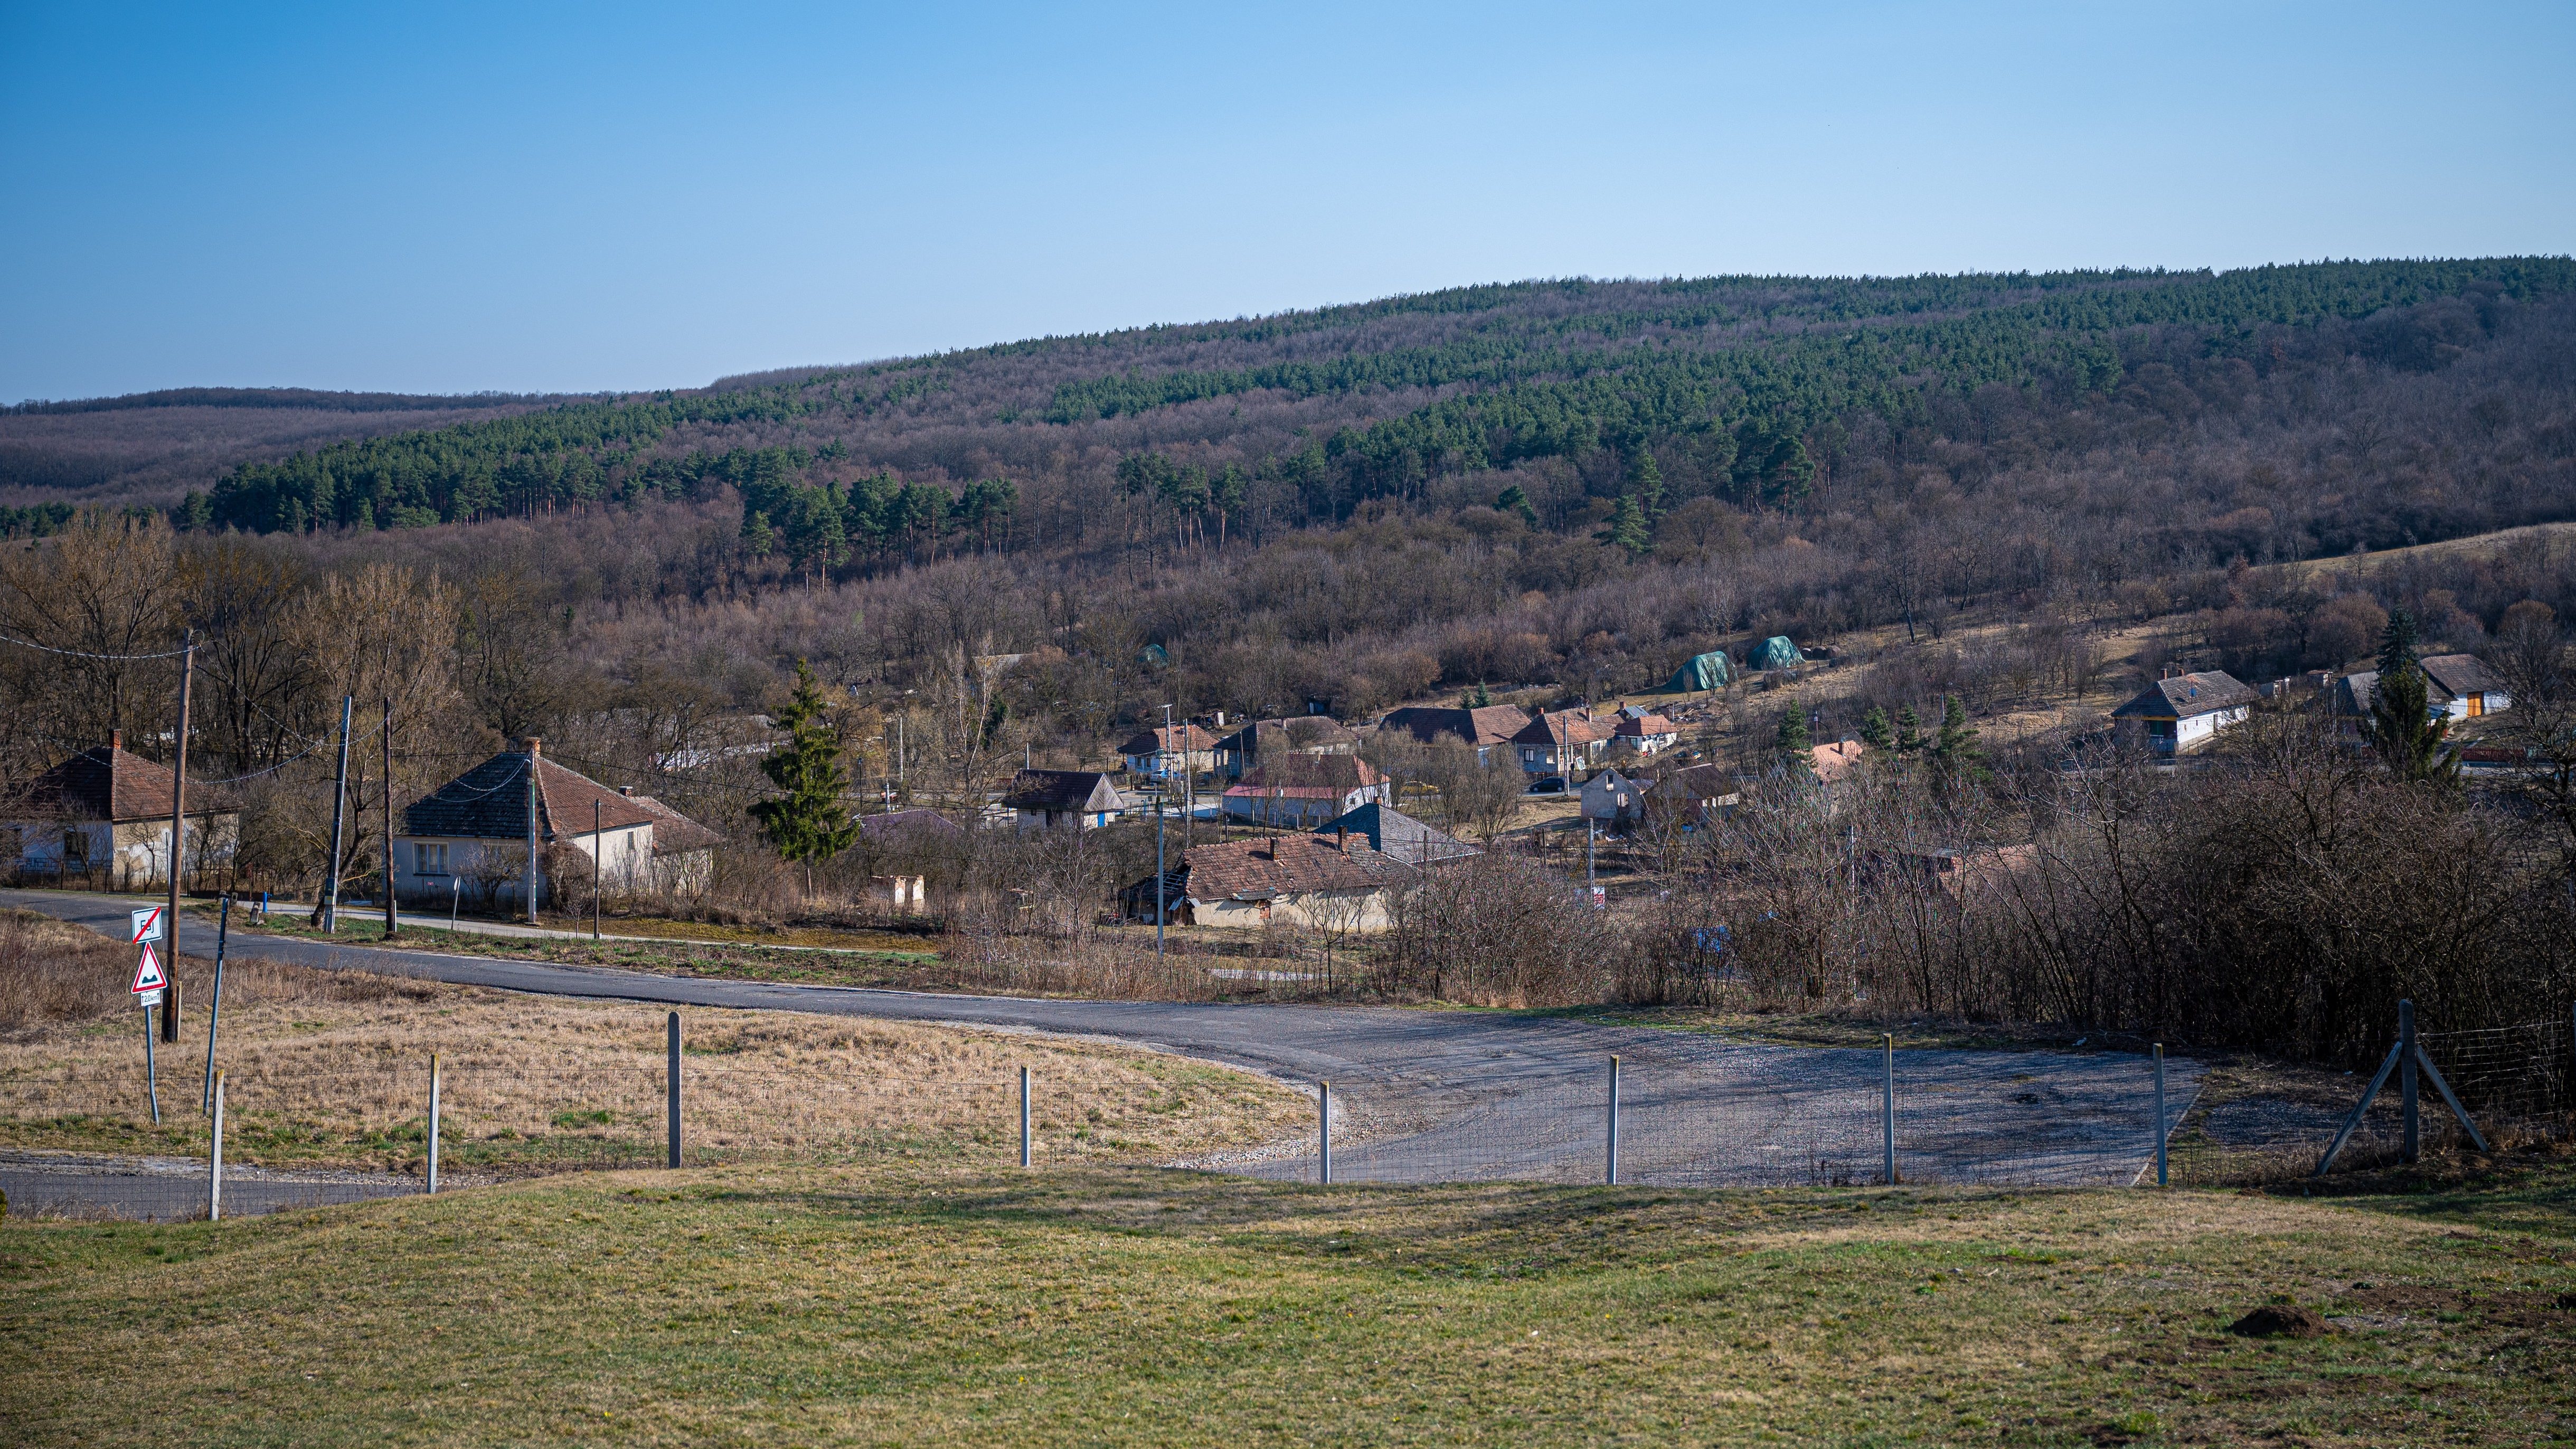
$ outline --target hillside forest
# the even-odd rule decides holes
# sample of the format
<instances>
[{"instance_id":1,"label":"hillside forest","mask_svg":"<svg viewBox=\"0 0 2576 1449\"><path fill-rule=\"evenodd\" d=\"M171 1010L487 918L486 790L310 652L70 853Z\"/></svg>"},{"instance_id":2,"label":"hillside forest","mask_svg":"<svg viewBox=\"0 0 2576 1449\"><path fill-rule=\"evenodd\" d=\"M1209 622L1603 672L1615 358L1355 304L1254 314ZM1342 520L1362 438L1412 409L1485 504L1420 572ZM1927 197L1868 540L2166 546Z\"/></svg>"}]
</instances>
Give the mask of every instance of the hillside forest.
<instances>
[{"instance_id":1,"label":"hillside forest","mask_svg":"<svg viewBox=\"0 0 2576 1449\"><path fill-rule=\"evenodd\" d=\"M246 798L244 867L287 883L324 870L315 773L346 693L386 731L397 798L532 733L564 763L657 793L728 834L742 899L791 890L756 850L757 753L800 660L826 683L855 802L975 807L1021 763L1108 766L1124 737L1164 715L1331 713L1357 723L1404 702L1603 702L1653 688L1691 655L1784 633L1840 662L1792 688L1729 690L1693 748L1758 779L1790 714L1822 740L1859 730L1871 711L1960 716L1989 742L1976 770L1890 770L1887 829L2091 861L2077 826L2119 802L2098 779L2078 809L2058 768L2109 706L2167 667L2224 668L2249 681L2368 665L2400 618L2424 652L2521 653L2542 704L2576 603L2576 551L2545 526L2576 515L2576 262L2502 259L2308 264L2235 271L1534 282L724 380L703 389L576 399L176 398L25 406L0 417L0 635L76 655L0 646L10 779L108 735L166 753L172 663L80 657L161 652L196 630L200 704L191 760ZM2545 800L2354 773L2353 751L2309 749L2287 725L2231 789L2202 799L2215 773L2137 779L2173 851L2267 792L2329 789L2372 849L2296 886L2248 877L2172 907L2198 936L2119 946L2119 981L2067 964L2110 949L1979 922L1914 928L1908 986L1877 978L1897 906L1842 905L1792 944L1738 944L1762 990L1796 1000L1903 1000L1923 1010L2253 1032L2325 1056L2356 1051L2368 1010L2328 1023L2329 980L2368 977L2373 1004L2435 958L2426 922L2329 948L2293 940L2292 916L2366 877L2405 894L2413 841L2475 837L2498 873L2472 910L2507 975L2457 993L2472 1015L2566 983L2568 842ZM1671 921L1621 920L1617 938L1555 943L1495 999L1691 995ZM1650 868L1723 883L1688 897L1737 921L1761 871L1737 845ZM2293 990L2255 1026L2232 996L2166 978L2258 958ZM1138 847L1102 841L1058 919L1079 933ZM221 435L154 420L210 411L293 420ZM1418 989L1436 966L1400 931L1379 962ZM1473 797L1455 762L1410 760L1435 799Z\"/></svg>"}]
</instances>

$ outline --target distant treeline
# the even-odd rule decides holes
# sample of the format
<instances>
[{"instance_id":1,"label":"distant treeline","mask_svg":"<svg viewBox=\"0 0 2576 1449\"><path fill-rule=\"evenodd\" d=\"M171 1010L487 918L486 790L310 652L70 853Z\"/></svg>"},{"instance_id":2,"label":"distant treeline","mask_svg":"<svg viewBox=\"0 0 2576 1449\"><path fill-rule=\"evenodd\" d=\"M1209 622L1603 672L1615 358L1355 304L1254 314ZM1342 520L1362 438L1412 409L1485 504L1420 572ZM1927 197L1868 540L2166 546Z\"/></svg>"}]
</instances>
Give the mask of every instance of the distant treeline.
<instances>
[{"instance_id":1,"label":"distant treeline","mask_svg":"<svg viewBox=\"0 0 2576 1449\"><path fill-rule=\"evenodd\" d=\"M35 399L0 408L0 415L66 414L183 407L316 410L356 412L438 411L551 403L565 400L564 394L513 394L490 391L458 395L430 395L281 388L198 387L161 390L101 398L66 400Z\"/></svg>"}]
</instances>

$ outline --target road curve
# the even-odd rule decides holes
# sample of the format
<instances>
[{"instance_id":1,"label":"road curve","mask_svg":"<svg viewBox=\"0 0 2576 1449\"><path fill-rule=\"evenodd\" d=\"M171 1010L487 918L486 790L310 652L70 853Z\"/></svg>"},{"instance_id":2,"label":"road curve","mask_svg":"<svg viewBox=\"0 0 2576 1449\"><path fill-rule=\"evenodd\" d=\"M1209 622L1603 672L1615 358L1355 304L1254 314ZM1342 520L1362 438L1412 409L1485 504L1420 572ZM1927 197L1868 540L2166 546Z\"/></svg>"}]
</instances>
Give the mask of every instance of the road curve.
<instances>
[{"instance_id":1,"label":"road curve","mask_svg":"<svg viewBox=\"0 0 2576 1449\"><path fill-rule=\"evenodd\" d=\"M693 1007L788 1010L1099 1037L1243 1067L1291 1081L1335 1084L1335 1179L1413 1181L1499 1177L1597 1181L1607 1169L1607 1064L1622 1057L1621 1178L1705 1185L1875 1179L1883 1148L1879 1053L1737 1044L1698 1035L1521 1013L1320 1006L1037 999L710 979L322 942L242 932L230 938L231 953L326 969L356 969L541 994ZM2133 1181L2157 1133L2145 1067L2135 1056L1906 1050L1897 1054L1901 1170L1908 1178L2106 1184ZM0 905L20 906L124 939L131 899L73 892L0 890ZM179 926L183 954L212 957L214 925L190 918ZM2170 1131L2190 1096L2191 1069L2174 1063L2164 1130ZM1279 1158L1252 1171L1311 1176L1312 1158Z\"/></svg>"}]
</instances>

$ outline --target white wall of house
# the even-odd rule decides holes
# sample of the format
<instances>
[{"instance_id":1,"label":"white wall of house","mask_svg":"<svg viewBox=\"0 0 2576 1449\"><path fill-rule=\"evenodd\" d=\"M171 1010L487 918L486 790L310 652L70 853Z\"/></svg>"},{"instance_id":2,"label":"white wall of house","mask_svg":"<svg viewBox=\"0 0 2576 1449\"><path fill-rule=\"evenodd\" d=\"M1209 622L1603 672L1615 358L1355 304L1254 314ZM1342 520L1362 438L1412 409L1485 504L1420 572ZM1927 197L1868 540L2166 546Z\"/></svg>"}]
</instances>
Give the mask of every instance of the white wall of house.
<instances>
[{"instance_id":1,"label":"white wall of house","mask_svg":"<svg viewBox=\"0 0 2576 1449\"><path fill-rule=\"evenodd\" d=\"M2177 720L2174 739L2176 752L2187 751L2210 742L2223 730L2244 721L2250 714L2250 706L2239 706Z\"/></svg>"},{"instance_id":2,"label":"white wall of house","mask_svg":"<svg viewBox=\"0 0 2576 1449\"><path fill-rule=\"evenodd\" d=\"M398 836L395 843L397 891L406 898L457 899L479 906L496 899L516 899L523 880L524 840L436 836ZM627 892L671 887L657 870L649 823L600 831L596 840L588 833L557 837L556 844L569 846L597 860L602 887ZM562 883L568 890L588 887L588 878Z\"/></svg>"},{"instance_id":3,"label":"white wall of house","mask_svg":"<svg viewBox=\"0 0 2576 1449\"><path fill-rule=\"evenodd\" d=\"M1374 933L1390 929L1392 922L1385 890L1331 891L1289 893L1261 901L1190 899L1192 918L1197 924L1259 928L1264 925Z\"/></svg>"},{"instance_id":4,"label":"white wall of house","mask_svg":"<svg viewBox=\"0 0 2576 1449\"><path fill-rule=\"evenodd\" d=\"M105 821L70 822L37 820L0 823L15 851L16 870L25 876L104 873L111 889L144 889L167 884L171 833L167 822L129 822L113 825ZM210 822L194 815L188 821L186 870L190 873L223 868L231 861L238 845L237 817L224 813Z\"/></svg>"}]
</instances>

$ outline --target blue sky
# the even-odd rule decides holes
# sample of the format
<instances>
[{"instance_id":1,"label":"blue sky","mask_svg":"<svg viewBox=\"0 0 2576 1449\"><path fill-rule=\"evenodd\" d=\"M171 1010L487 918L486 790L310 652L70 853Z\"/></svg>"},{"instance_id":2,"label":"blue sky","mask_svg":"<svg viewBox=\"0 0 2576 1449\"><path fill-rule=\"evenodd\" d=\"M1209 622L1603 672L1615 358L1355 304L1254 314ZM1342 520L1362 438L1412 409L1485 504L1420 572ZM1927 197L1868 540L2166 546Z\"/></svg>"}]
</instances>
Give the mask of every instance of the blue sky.
<instances>
[{"instance_id":1,"label":"blue sky","mask_svg":"<svg viewBox=\"0 0 2576 1449\"><path fill-rule=\"evenodd\" d=\"M200 384L448 391L685 387L736 371L880 357L1048 334L1249 314L1483 281L1566 275L1903 272L2114 265L2228 266L2329 257L2576 251L2576 5L2488 5L1431 7L697 6L44 6L0 2L0 401Z\"/></svg>"}]
</instances>

